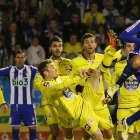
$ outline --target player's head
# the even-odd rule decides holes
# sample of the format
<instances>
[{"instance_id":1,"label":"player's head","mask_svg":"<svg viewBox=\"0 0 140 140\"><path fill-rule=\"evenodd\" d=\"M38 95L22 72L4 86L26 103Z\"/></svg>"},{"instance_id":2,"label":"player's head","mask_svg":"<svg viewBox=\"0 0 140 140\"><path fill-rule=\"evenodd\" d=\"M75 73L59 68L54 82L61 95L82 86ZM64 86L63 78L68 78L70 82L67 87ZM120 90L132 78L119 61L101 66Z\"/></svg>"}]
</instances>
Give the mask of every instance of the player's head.
<instances>
[{"instance_id":1,"label":"player's head","mask_svg":"<svg viewBox=\"0 0 140 140\"><path fill-rule=\"evenodd\" d=\"M129 53L133 51L135 47L135 43L124 42L124 50L127 56L129 55Z\"/></svg>"},{"instance_id":2,"label":"player's head","mask_svg":"<svg viewBox=\"0 0 140 140\"><path fill-rule=\"evenodd\" d=\"M81 40L82 47L84 51L84 53L91 54L95 52L95 48L97 47L96 39L95 38L92 34L88 33L85 33Z\"/></svg>"},{"instance_id":3,"label":"player's head","mask_svg":"<svg viewBox=\"0 0 140 140\"><path fill-rule=\"evenodd\" d=\"M61 56L63 49L61 37L60 39L58 36L53 36L55 37L52 37L50 41L50 45L49 49L52 55L53 59L57 59L61 58Z\"/></svg>"},{"instance_id":4,"label":"player's head","mask_svg":"<svg viewBox=\"0 0 140 140\"><path fill-rule=\"evenodd\" d=\"M41 62L38 67L38 70L41 75L44 79L49 80L56 79L58 77L57 68L55 68L51 60L49 59L46 60Z\"/></svg>"},{"instance_id":5,"label":"player's head","mask_svg":"<svg viewBox=\"0 0 140 140\"><path fill-rule=\"evenodd\" d=\"M14 59L16 63L16 65L20 68L24 66L25 60L25 54L22 50L18 50L15 54Z\"/></svg>"}]
</instances>

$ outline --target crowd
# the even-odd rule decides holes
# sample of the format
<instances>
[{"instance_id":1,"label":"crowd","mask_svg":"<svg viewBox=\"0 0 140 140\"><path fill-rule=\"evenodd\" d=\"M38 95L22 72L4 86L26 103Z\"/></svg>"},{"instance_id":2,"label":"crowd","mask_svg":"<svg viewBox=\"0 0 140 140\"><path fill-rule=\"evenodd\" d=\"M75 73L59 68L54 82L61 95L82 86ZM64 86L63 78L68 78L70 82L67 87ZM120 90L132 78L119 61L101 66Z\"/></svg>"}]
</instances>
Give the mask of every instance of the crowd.
<instances>
[{"instance_id":1,"label":"crowd","mask_svg":"<svg viewBox=\"0 0 140 140\"><path fill-rule=\"evenodd\" d=\"M82 0L84 1L76 0L11 0L1 0L0 3L0 61L0 67L11 65L15 65L14 64L13 56L18 49L22 49L26 54L26 63L37 67L39 63L46 58L48 58L52 55L49 52L49 40L55 35L59 36L63 40L64 44L64 48L63 57L72 59L81 54L83 50L82 50L80 41L83 34L87 32L91 33L96 36L97 44L96 52L103 53L104 48L109 44L109 40L106 34L106 30L112 29L119 35L125 28L131 25L134 21L139 19L140 17L139 11L140 1L136 0L122 0L118 1L110 0L97 0L99 1L91 0Z\"/></svg>"}]
</instances>

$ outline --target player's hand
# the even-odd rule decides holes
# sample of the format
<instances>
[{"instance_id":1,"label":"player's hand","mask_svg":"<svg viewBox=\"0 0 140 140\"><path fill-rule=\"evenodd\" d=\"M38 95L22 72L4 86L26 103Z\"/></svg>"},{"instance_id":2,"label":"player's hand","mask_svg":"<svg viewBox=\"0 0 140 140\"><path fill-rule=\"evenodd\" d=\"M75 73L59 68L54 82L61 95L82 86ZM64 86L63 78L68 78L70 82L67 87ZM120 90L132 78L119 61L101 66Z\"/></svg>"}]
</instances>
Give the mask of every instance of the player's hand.
<instances>
[{"instance_id":1,"label":"player's hand","mask_svg":"<svg viewBox=\"0 0 140 140\"><path fill-rule=\"evenodd\" d=\"M89 68L86 72L86 73L89 77L94 71L94 69L93 68Z\"/></svg>"},{"instance_id":2,"label":"player's hand","mask_svg":"<svg viewBox=\"0 0 140 140\"><path fill-rule=\"evenodd\" d=\"M105 99L101 101L103 106L105 105L103 104L106 104L110 102L111 100L111 98L107 98L109 97L105 98Z\"/></svg>"},{"instance_id":3,"label":"player's hand","mask_svg":"<svg viewBox=\"0 0 140 140\"><path fill-rule=\"evenodd\" d=\"M86 70L87 69L84 69L80 71L78 75L82 78L85 76Z\"/></svg>"},{"instance_id":4,"label":"player's hand","mask_svg":"<svg viewBox=\"0 0 140 140\"><path fill-rule=\"evenodd\" d=\"M6 104L3 104L2 106L4 114L5 113L8 111L8 108Z\"/></svg>"}]
</instances>

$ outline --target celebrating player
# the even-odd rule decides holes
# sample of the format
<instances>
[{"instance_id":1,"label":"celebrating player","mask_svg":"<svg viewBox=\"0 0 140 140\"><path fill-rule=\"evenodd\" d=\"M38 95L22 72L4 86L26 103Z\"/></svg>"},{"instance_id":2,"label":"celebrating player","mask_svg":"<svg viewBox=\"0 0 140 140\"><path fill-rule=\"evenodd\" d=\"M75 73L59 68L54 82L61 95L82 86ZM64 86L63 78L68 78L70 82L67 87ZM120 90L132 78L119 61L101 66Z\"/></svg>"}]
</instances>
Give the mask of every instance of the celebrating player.
<instances>
[{"instance_id":1,"label":"celebrating player","mask_svg":"<svg viewBox=\"0 0 140 140\"><path fill-rule=\"evenodd\" d=\"M10 84L10 90L11 88L10 94L10 98L11 110L9 123L12 127L12 139L15 140L19 140L19 131L22 119L23 119L24 123L25 126L29 128L30 134L30 140L36 140L37 138L36 127L37 123L36 119L35 108L33 104L33 99L32 92L33 84L32 82L36 73L36 68L31 66L25 65L24 66L25 58L25 54L20 50L16 52L14 59L16 63L16 66L11 66L4 69L0 69L0 76L6 76L9 78Z\"/></svg>"},{"instance_id":2,"label":"celebrating player","mask_svg":"<svg viewBox=\"0 0 140 140\"><path fill-rule=\"evenodd\" d=\"M96 69L103 59L105 57L101 54L95 53L95 49L97 46L95 37L91 34L90 33L87 33L82 37L81 41L82 47L84 51L84 53L78 57L72 60L71 65L72 63L72 74L80 72L82 69L86 69L91 68ZM105 138L106 139L110 140L114 140L110 127L111 129L113 126L111 118L107 105L103 107L101 103L101 101L99 101L99 102L94 110L95 114L100 117L99 126L99 127L102 131ZM102 94L101 100L105 98L104 88L102 76L101 75L100 81L101 79L99 89ZM109 68L104 74L105 79L108 85L110 85L111 77L109 70ZM83 133L83 138L81 139L90 139L90 136L86 133L84 128L81 129Z\"/></svg>"},{"instance_id":3,"label":"celebrating player","mask_svg":"<svg viewBox=\"0 0 140 140\"><path fill-rule=\"evenodd\" d=\"M72 118L67 114L63 112L56 109L56 108L49 104L48 100L43 96L42 101L42 105L43 113L46 119L46 121L50 129L50 133L51 133L48 138L48 140L53 140L57 139L57 138L59 134L60 130L59 126L60 125L61 129L62 128L64 135L65 139L74 139L72 131ZM63 50L63 46L62 41L59 37L55 36L50 40L50 47L49 49L52 55L50 58L50 59L55 67L56 69L57 67L58 75L61 76L66 76L71 69L70 68L70 62L71 60L63 58L61 56ZM43 81L43 79L42 77L38 72L37 76L39 81ZM36 88L35 84L36 84L34 81L34 86L35 90ZM58 122L59 124L58 126ZM37 82L37 79L36 80Z\"/></svg>"}]
</instances>

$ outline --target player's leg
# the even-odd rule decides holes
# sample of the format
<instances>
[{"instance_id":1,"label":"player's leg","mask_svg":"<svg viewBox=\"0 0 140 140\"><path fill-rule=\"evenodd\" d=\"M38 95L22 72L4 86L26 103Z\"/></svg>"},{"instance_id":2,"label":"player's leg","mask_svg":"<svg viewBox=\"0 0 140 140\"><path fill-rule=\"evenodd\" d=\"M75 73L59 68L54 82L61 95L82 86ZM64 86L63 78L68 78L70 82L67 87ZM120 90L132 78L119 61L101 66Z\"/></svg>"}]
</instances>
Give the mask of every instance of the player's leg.
<instances>
[{"instance_id":1,"label":"player's leg","mask_svg":"<svg viewBox=\"0 0 140 140\"><path fill-rule=\"evenodd\" d=\"M44 116L45 116L45 119L50 129L50 134L48 138L48 140L53 140L51 139L56 140L59 135L60 131L60 129L58 123L58 114L57 110L53 107L48 105L46 105L42 107Z\"/></svg>"},{"instance_id":2,"label":"player's leg","mask_svg":"<svg viewBox=\"0 0 140 140\"><path fill-rule=\"evenodd\" d=\"M82 140L91 140L91 137L84 128L81 128L81 130L83 137L82 135Z\"/></svg>"},{"instance_id":3,"label":"player's leg","mask_svg":"<svg viewBox=\"0 0 140 140\"><path fill-rule=\"evenodd\" d=\"M18 107L18 105L14 104L12 105L11 106L11 113L10 114L9 125L13 126L12 127L12 139L15 140L20 140L19 134L20 130L21 120L22 120L21 115L21 113Z\"/></svg>"},{"instance_id":4,"label":"player's leg","mask_svg":"<svg viewBox=\"0 0 140 140\"><path fill-rule=\"evenodd\" d=\"M70 116L70 115L64 112L65 111L58 110L58 121L59 125L62 129L65 139L65 140L69 139L67 140L73 140L74 138L72 128L73 124L73 120Z\"/></svg>"},{"instance_id":5,"label":"player's leg","mask_svg":"<svg viewBox=\"0 0 140 140\"><path fill-rule=\"evenodd\" d=\"M32 104L28 105L22 105L20 109L21 109L22 113L22 117L24 122L24 125L29 128L30 136L30 140L37 140L38 136L37 138L37 129L36 131L37 121L36 114L34 105Z\"/></svg>"},{"instance_id":6,"label":"player's leg","mask_svg":"<svg viewBox=\"0 0 140 140\"><path fill-rule=\"evenodd\" d=\"M113 126L113 125L111 117L109 110L107 106L104 106L106 107L100 110L94 110L95 114L99 117L100 117L99 123L99 127L103 134L104 138L110 140L114 140L111 129Z\"/></svg>"},{"instance_id":7,"label":"player's leg","mask_svg":"<svg viewBox=\"0 0 140 140\"><path fill-rule=\"evenodd\" d=\"M36 126L32 126L34 127L29 127L30 136L30 140L37 140L37 137Z\"/></svg>"},{"instance_id":8,"label":"player's leg","mask_svg":"<svg viewBox=\"0 0 140 140\"><path fill-rule=\"evenodd\" d=\"M118 131L118 140L123 140L122 133L122 131Z\"/></svg>"}]
</instances>

